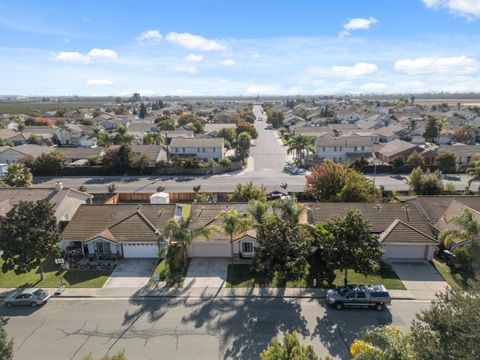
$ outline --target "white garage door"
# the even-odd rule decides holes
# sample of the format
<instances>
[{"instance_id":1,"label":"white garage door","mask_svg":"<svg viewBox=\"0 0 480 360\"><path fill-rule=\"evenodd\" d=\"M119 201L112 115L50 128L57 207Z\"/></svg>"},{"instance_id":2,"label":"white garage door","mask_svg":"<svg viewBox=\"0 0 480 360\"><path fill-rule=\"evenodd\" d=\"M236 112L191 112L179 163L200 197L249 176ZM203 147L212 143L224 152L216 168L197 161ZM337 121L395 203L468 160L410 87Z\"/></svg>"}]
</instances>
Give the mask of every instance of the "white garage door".
<instances>
[{"instance_id":1,"label":"white garage door","mask_svg":"<svg viewBox=\"0 0 480 360\"><path fill-rule=\"evenodd\" d=\"M158 257L158 245L155 243L123 243L123 256L126 258L154 258Z\"/></svg>"},{"instance_id":2,"label":"white garage door","mask_svg":"<svg viewBox=\"0 0 480 360\"><path fill-rule=\"evenodd\" d=\"M192 243L189 254L192 257L230 257L230 244L225 242L218 242L206 241L199 243Z\"/></svg>"},{"instance_id":3,"label":"white garage door","mask_svg":"<svg viewBox=\"0 0 480 360\"><path fill-rule=\"evenodd\" d=\"M383 247L385 251L385 257L391 259L427 259L426 249L427 245L384 245Z\"/></svg>"}]
</instances>

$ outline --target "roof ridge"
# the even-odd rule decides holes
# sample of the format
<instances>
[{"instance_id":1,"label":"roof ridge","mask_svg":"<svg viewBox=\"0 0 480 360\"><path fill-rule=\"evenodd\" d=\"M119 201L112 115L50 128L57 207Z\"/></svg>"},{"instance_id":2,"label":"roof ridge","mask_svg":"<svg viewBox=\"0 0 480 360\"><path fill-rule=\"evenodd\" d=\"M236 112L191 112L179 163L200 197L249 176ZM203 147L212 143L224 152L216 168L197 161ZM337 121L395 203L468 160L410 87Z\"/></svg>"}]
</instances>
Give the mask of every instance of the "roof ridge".
<instances>
[{"instance_id":1,"label":"roof ridge","mask_svg":"<svg viewBox=\"0 0 480 360\"><path fill-rule=\"evenodd\" d=\"M387 236L400 224L401 224L418 233L430 239L435 242L437 242L437 240L435 238L412 226L399 219L395 219L393 223L390 226L394 224L395 222L395 226L393 226L391 230L383 237L382 236L382 240ZM386 232L388 229L387 227L387 229Z\"/></svg>"}]
</instances>

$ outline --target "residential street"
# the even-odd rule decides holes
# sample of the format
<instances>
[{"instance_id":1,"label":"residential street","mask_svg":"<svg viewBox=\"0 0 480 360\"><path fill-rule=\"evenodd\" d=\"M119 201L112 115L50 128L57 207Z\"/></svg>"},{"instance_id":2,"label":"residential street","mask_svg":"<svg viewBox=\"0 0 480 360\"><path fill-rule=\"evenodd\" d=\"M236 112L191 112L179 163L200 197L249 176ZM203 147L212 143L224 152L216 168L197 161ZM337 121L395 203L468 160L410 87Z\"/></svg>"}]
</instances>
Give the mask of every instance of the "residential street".
<instances>
[{"instance_id":1,"label":"residential street","mask_svg":"<svg viewBox=\"0 0 480 360\"><path fill-rule=\"evenodd\" d=\"M391 324L407 330L416 312L428 307L429 301L395 300L389 311L379 312L364 309L338 311L325 306L324 300L314 299L276 299L270 298L230 299L226 298L210 300L202 299L163 298L159 299L125 300L117 299L65 300L53 299L45 306L36 310L26 308L0 309L0 315L5 318L7 331L15 340L15 360L42 358L53 360L78 359L91 352L95 357L125 349L128 357L135 360L150 359L257 359L258 355L278 332L296 330L306 342L311 343L320 356L329 354L339 359L349 359L348 347L361 327Z\"/></svg>"}]
</instances>

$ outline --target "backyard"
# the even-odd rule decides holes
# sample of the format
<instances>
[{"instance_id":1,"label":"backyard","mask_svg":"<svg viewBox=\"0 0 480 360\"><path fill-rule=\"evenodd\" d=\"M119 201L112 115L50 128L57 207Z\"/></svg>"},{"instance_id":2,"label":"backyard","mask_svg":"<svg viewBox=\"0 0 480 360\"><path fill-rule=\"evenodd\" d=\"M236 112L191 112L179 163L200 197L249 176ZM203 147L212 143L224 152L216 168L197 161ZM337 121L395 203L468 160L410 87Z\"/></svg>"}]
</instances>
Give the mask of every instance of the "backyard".
<instances>
[{"instance_id":1,"label":"backyard","mask_svg":"<svg viewBox=\"0 0 480 360\"><path fill-rule=\"evenodd\" d=\"M60 286L59 267L54 262L53 258L47 258L44 262L44 280L40 281L40 273L38 267L26 273L18 274L11 270L6 272L0 270L0 288L34 287L52 288L56 288ZM63 283L66 287L79 288L101 288L111 274L112 270L89 270L67 270L62 273ZM0 259L0 266L3 270L4 261Z\"/></svg>"},{"instance_id":2,"label":"backyard","mask_svg":"<svg viewBox=\"0 0 480 360\"><path fill-rule=\"evenodd\" d=\"M381 270L376 274L363 275L352 270L348 270L348 282L351 284L379 284L383 285L388 289L393 289L404 290L405 288L403 284L395 272L389 266L382 264ZM284 282L280 280L282 274L276 273L272 281L268 283L268 287L306 288L308 287L312 288L343 286L343 272L337 269L335 272L336 278L331 286L322 281L318 281L315 285L307 270L303 277L297 280L293 281ZM262 283L251 269L249 265L241 264L243 265L229 265L227 280L227 287L235 288L248 287Z\"/></svg>"}]
</instances>

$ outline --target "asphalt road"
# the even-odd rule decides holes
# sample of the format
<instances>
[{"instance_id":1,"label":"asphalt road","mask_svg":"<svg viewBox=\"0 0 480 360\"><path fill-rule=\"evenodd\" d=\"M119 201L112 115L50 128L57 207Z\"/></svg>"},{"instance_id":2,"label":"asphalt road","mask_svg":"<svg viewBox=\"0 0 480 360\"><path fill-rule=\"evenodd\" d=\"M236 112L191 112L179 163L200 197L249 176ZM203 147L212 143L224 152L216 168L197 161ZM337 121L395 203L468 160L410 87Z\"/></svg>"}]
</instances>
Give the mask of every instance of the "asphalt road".
<instances>
[{"instance_id":1,"label":"asphalt road","mask_svg":"<svg viewBox=\"0 0 480 360\"><path fill-rule=\"evenodd\" d=\"M336 310L326 307L323 300L313 299L294 300L253 298L249 299L180 299L122 300L118 299L64 300L53 299L43 307L35 310L28 308L0 308L0 315L4 318L8 335L15 339L15 360L46 359L54 360L79 359L90 353L97 358L107 353L111 354L124 349L129 359L141 360L146 359L258 359L258 355L268 344L273 336L284 331L298 331L305 342L312 344L319 355L329 355L341 359L349 359L348 347L362 327L392 324L406 331L416 312L428 307L429 301L395 301L388 311L380 312L368 309Z\"/></svg>"}]
</instances>

